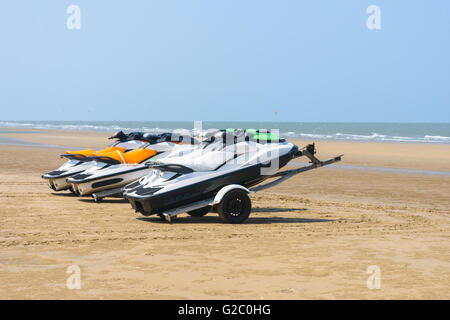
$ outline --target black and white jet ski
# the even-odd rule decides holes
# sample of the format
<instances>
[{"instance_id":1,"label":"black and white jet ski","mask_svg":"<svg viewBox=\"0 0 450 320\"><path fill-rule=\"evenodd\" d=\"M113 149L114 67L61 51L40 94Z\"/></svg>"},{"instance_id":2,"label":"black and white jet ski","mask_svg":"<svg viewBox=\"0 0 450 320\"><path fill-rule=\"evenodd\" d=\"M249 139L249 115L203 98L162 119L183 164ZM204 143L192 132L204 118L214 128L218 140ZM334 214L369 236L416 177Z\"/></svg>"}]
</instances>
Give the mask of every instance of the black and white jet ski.
<instances>
[{"instance_id":1,"label":"black and white jet ski","mask_svg":"<svg viewBox=\"0 0 450 320\"><path fill-rule=\"evenodd\" d=\"M175 157L163 159L151 165L152 170L148 175L133 183L123 187L123 195L131 204L134 209L144 215L163 214L168 211L194 203L200 203L213 198L222 188L231 185L238 185L246 189L261 182L272 175L294 158L301 155L296 145L285 141L278 143L258 143L249 139L239 142L221 144L214 149L198 149L182 157ZM192 212L192 215L202 215L202 211L207 212L211 206L205 205L200 211ZM230 136L229 132L223 135Z\"/></svg>"},{"instance_id":2,"label":"black and white jet ski","mask_svg":"<svg viewBox=\"0 0 450 320\"><path fill-rule=\"evenodd\" d=\"M146 216L156 214L169 220L182 212L186 212L192 216L203 216L213 209L218 212L220 217L225 221L231 223L241 223L247 219L251 210L251 203L248 193L261 190L275 185L289 178L298 173L330 164L342 160L340 156L325 161L321 161L315 157L315 147L312 143L301 150L295 145L284 140L268 143L257 143L246 135L244 141L237 141L234 136L235 143L226 143L214 148L196 150L183 157L163 159L151 165L152 169L148 175L126 186L122 190L124 196L135 210ZM283 171L277 171L286 165L291 160L301 156L306 156L311 160L311 164L294 169ZM272 178L275 180L261 185L264 180ZM223 134L229 136L229 132Z\"/></svg>"}]
</instances>

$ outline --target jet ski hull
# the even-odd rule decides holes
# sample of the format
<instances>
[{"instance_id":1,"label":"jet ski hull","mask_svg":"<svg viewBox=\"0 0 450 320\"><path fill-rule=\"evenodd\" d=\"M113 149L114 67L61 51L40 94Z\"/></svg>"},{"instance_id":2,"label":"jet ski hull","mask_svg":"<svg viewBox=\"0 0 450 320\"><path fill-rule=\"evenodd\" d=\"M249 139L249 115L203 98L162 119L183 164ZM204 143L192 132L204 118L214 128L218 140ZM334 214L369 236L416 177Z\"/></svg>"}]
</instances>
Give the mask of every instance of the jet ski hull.
<instances>
[{"instance_id":1,"label":"jet ski hull","mask_svg":"<svg viewBox=\"0 0 450 320\"><path fill-rule=\"evenodd\" d=\"M83 162L71 160L64 164L56 170L47 173L42 175L42 178L48 181L48 184L51 189L55 191L61 191L66 190L71 188L71 184L67 182L68 178L74 175L79 174L84 171L91 167L92 163L87 162Z\"/></svg>"},{"instance_id":2,"label":"jet ski hull","mask_svg":"<svg viewBox=\"0 0 450 320\"><path fill-rule=\"evenodd\" d=\"M67 178L63 177L65 178L60 178L52 179L54 178L48 179L47 180L48 184L51 189L55 191L60 191L67 190L71 188L71 186L68 182L67 184Z\"/></svg>"},{"instance_id":3,"label":"jet ski hull","mask_svg":"<svg viewBox=\"0 0 450 320\"><path fill-rule=\"evenodd\" d=\"M112 189L120 188L139 179L149 173L149 169L143 165L139 165L133 168L127 168L120 170L114 170L114 172L110 174L95 175L95 174L89 176L78 180L77 175L76 175L68 179L68 182L76 193L82 196L89 195L96 192Z\"/></svg>"}]
</instances>

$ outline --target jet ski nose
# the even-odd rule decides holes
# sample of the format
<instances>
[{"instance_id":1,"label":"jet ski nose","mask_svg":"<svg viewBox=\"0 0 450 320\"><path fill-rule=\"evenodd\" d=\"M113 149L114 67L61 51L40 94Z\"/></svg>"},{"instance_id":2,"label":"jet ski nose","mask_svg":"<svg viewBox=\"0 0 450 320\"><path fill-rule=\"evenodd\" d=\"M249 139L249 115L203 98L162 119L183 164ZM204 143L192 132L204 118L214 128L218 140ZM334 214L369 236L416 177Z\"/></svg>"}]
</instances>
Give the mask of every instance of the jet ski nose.
<instances>
[{"instance_id":1,"label":"jet ski nose","mask_svg":"<svg viewBox=\"0 0 450 320\"><path fill-rule=\"evenodd\" d=\"M56 176L60 175L66 172L66 170L55 170L50 172L49 172L42 175L42 178L52 178Z\"/></svg>"}]
</instances>

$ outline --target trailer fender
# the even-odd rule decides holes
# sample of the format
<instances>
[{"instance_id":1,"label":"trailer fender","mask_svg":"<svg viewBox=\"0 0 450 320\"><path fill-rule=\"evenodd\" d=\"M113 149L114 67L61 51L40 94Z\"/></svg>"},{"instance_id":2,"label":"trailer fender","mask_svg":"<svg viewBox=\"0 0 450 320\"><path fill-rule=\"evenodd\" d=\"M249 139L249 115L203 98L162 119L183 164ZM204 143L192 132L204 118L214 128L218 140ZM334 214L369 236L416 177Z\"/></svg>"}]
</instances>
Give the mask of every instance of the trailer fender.
<instances>
[{"instance_id":1,"label":"trailer fender","mask_svg":"<svg viewBox=\"0 0 450 320\"><path fill-rule=\"evenodd\" d=\"M232 185L228 185L219 190L214 199L211 203L211 205L215 205L220 203L225 194L232 190L239 189L244 191L248 193L253 193L253 192L241 185L235 184L230 184Z\"/></svg>"}]
</instances>

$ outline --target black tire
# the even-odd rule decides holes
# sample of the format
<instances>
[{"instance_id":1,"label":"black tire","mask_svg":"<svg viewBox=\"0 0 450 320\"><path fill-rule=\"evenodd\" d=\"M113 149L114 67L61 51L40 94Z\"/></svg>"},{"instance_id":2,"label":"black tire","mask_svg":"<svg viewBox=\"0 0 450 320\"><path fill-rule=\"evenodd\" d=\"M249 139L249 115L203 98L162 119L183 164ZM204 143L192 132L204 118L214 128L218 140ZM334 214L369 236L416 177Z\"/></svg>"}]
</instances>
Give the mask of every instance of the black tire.
<instances>
[{"instance_id":1,"label":"black tire","mask_svg":"<svg viewBox=\"0 0 450 320\"><path fill-rule=\"evenodd\" d=\"M195 217L200 217L204 216L210 212L211 208L211 206L207 206L205 207L190 211L187 212L190 216Z\"/></svg>"},{"instance_id":2,"label":"black tire","mask_svg":"<svg viewBox=\"0 0 450 320\"><path fill-rule=\"evenodd\" d=\"M217 211L222 220L226 222L236 224L244 222L249 216L251 211L251 201L248 195L245 191L237 190L232 190L225 194L221 202L217 206Z\"/></svg>"}]
</instances>

